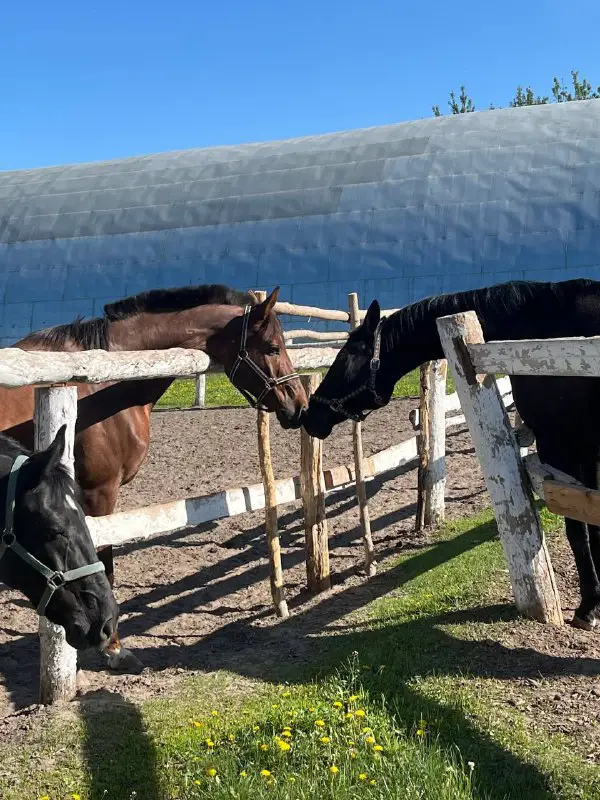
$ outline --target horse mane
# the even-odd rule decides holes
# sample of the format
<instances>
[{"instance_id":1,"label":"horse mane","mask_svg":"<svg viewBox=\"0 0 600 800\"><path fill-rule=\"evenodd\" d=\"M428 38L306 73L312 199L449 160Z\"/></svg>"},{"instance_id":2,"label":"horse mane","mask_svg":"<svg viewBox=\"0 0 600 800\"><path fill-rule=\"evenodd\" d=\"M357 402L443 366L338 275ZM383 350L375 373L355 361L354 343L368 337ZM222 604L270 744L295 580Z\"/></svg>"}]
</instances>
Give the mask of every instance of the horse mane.
<instances>
[{"instance_id":1,"label":"horse mane","mask_svg":"<svg viewBox=\"0 0 600 800\"><path fill-rule=\"evenodd\" d=\"M256 296L251 292L242 292L223 285L213 284L167 289L159 289L143 292L106 305L104 309L104 316L88 320L78 317L73 322L34 332L23 340L50 349L62 349L69 340L86 350L98 349L109 350L109 323L130 318L140 313L165 313L186 310L197 306L213 304L226 305L254 305L258 302Z\"/></svg>"},{"instance_id":2,"label":"horse mane","mask_svg":"<svg viewBox=\"0 0 600 800\"><path fill-rule=\"evenodd\" d=\"M141 313L165 313L191 309L197 306L212 304L245 306L256 304L256 296L252 293L239 291L223 285L213 284L170 289L158 289L144 292L104 306L105 317L110 321L122 320Z\"/></svg>"},{"instance_id":3,"label":"horse mane","mask_svg":"<svg viewBox=\"0 0 600 800\"><path fill-rule=\"evenodd\" d=\"M51 502L53 507L60 507L66 494L70 494L80 500L80 490L67 468L61 463L55 465L53 469L44 473L44 484L51 493ZM31 452L15 439L4 434L0 434L0 458L7 459L8 465L6 470L0 470L1 475L0 480L2 484L7 478L11 465L19 455L32 456Z\"/></svg>"}]
</instances>

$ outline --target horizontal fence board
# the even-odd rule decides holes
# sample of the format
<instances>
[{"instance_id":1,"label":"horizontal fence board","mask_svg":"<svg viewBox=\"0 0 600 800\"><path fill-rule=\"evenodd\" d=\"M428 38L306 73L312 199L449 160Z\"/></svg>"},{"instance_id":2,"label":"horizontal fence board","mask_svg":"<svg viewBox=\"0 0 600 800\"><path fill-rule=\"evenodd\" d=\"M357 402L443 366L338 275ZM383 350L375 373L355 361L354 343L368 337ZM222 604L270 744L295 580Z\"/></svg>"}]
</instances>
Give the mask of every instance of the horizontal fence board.
<instances>
[{"instance_id":1,"label":"horizontal fence board","mask_svg":"<svg viewBox=\"0 0 600 800\"><path fill-rule=\"evenodd\" d=\"M258 483L245 487L226 490L209 495L147 506L102 517L86 517L92 538L96 547L108 545L121 545L131 541L142 540L192 526L265 508L264 484ZM409 440L375 454L366 460L369 478L393 469L415 462L417 453L416 436ZM300 477L294 477L275 481L277 504L282 505L301 499ZM326 491L334 491L354 481L353 467L338 467L324 471Z\"/></svg>"},{"instance_id":2,"label":"horizontal fence board","mask_svg":"<svg viewBox=\"0 0 600 800\"><path fill-rule=\"evenodd\" d=\"M7 388L36 385L40 386L64 383L103 383L115 381L173 377L194 377L205 372L222 371L222 367L211 363L209 357L201 351L180 348L127 352L109 352L102 350L71 352L26 351L18 348L0 348L0 386ZM289 354L295 369L317 368L331 366L339 348L329 347L308 347L295 349Z\"/></svg>"},{"instance_id":3,"label":"horizontal fence board","mask_svg":"<svg viewBox=\"0 0 600 800\"><path fill-rule=\"evenodd\" d=\"M469 345L468 350L477 374L494 373L505 373L509 375L560 376L571 377L600 377L600 337L582 338L575 338L496 341Z\"/></svg>"}]
</instances>

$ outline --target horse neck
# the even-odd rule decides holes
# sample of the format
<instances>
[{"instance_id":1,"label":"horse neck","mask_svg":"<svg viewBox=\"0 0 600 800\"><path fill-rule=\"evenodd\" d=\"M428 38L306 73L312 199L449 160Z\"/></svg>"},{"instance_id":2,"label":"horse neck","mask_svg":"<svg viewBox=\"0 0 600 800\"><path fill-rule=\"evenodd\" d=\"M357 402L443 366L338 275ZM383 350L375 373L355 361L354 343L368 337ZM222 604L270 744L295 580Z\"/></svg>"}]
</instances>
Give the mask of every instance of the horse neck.
<instances>
[{"instance_id":1,"label":"horse neck","mask_svg":"<svg viewBox=\"0 0 600 800\"><path fill-rule=\"evenodd\" d=\"M436 320L444 316L472 310L477 313L486 341L518 339L561 335L560 331L554 332L554 327L565 319L564 308L568 306L570 291L565 284L529 283L500 284L489 288L434 297L420 301L393 314L383 326L382 343L382 352L396 380L427 361L443 358L444 354L439 337Z\"/></svg>"}]
</instances>

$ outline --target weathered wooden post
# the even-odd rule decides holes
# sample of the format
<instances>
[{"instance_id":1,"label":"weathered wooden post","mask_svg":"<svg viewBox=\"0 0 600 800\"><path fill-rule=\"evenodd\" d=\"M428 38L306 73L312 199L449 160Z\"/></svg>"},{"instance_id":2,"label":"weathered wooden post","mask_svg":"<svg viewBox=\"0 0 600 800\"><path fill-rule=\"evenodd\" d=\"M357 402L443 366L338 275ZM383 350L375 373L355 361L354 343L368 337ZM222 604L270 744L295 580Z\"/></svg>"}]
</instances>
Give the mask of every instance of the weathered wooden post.
<instances>
[{"instance_id":1,"label":"weathered wooden post","mask_svg":"<svg viewBox=\"0 0 600 800\"><path fill-rule=\"evenodd\" d=\"M445 450L446 438L445 431L447 362L443 360L436 360L422 364L420 373L419 446L418 497L415 525L417 532L430 525L437 526L443 523L445 515L445 482L446 478L445 459Z\"/></svg>"},{"instance_id":2,"label":"weathered wooden post","mask_svg":"<svg viewBox=\"0 0 600 800\"><path fill-rule=\"evenodd\" d=\"M194 405L197 407L205 407L206 378L206 374L203 373L196 376L195 387L195 392Z\"/></svg>"},{"instance_id":3,"label":"weathered wooden post","mask_svg":"<svg viewBox=\"0 0 600 800\"><path fill-rule=\"evenodd\" d=\"M69 701L74 697L76 689L77 651L66 643L64 627L52 624L46 617L40 617L39 622L40 652L40 703L47 705L60 701ZM77 413L77 387L65 386L63 387L37 388L35 392L35 450L46 449L51 444L62 425L67 424L66 445L62 461L73 477L74 474L74 438Z\"/></svg>"},{"instance_id":4,"label":"weathered wooden post","mask_svg":"<svg viewBox=\"0 0 600 800\"><path fill-rule=\"evenodd\" d=\"M265 494L265 520L270 570L270 580L272 597L276 612L278 616L285 619L289 614L284 588L278 524L276 486L272 464L270 445L270 426L269 413L258 410L257 415L258 443L259 459ZM266 291L254 291L259 302L264 302L267 296Z\"/></svg>"},{"instance_id":5,"label":"weathered wooden post","mask_svg":"<svg viewBox=\"0 0 600 800\"><path fill-rule=\"evenodd\" d=\"M494 510L506 558L516 605L520 612L539 621L559 625L563 624L560 600L542 529L516 440L514 436L493 375L476 375L467 345L485 342L476 312L466 312L438 319L437 324L443 348L453 373L462 409L472 436Z\"/></svg>"},{"instance_id":6,"label":"weathered wooden post","mask_svg":"<svg viewBox=\"0 0 600 800\"><path fill-rule=\"evenodd\" d=\"M328 542L328 529L325 510L325 484L322 463L322 441L312 437L302 428L301 435L301 456L300 479L306 541L306 557L307 583L309 591L317 593L331 588ZM321 380L319 373L302 375L301 379L308 397L314 394Z\"/></svg>"},{"instance_id":7,"label":"weathered wooden post","mask_svg":"<svg viewBox=\"0 0 600 800\"><path fill-rule=\"evenodd\" d=\"M353 436L353 444L356 478L356 488L363 539L365 571L370 578L376 574L376 562L371 530L369 510L365 484L363 449L362 442L362 424L358 422L352 422ZM353 292L348 295L349 307L349 318L351 330L360 325L360 317L358 297L357 293Z\"/></svg>"}]
</instances>

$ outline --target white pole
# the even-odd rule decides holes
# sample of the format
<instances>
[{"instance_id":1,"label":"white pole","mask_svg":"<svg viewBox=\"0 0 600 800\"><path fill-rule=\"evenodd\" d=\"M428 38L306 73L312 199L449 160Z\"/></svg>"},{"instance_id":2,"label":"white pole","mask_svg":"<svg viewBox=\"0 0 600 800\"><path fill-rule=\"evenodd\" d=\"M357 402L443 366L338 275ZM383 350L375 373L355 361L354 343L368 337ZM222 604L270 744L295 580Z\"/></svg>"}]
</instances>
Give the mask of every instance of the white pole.
<instances>
[{"instance_id":1,"label":"white pole","mask_svg":"<svg viewBox=\"0 0 600 800\"><path fill-rule=\"evenodd\" d=\"M194 405L197 407L205 407L206 378L206 375L203 373L196 376L195 390L195 394Z\"/></svg>"},{"instance_id":2,"label":"white pole","mask_svg":"<svg viewBox=\"0 0 600 800\"><path fill-rule=\"evenodd\" d=\"M77 651L66 643L64 627L52 623L44 617L40 617L39 624L40 648L40 702L46 705L61 701L69 701L75 696L76 686ZM35 398L35 450L46 449L52 442L61 426L67 424L66 445L62 462L74 476L74 437L77 414L77 387L53 387L36 389Z\"/></svg>"},{"instance_id":3,"label":"white pole","mask_svg":"<svg viewBox=\"0 0 600 800\"><path fill-rule=\"evenodd\" d=\"M500 537L504 550L516 605L520 612L538 621L562 625L563 620L559 596L539 517L517 444L493 374L477 375L467 347L484 341L481 326L474 311L438 318L437 324L443 348L453 373L462 409L472 436L494 510Z\"/></svg>"}]
</instances>

